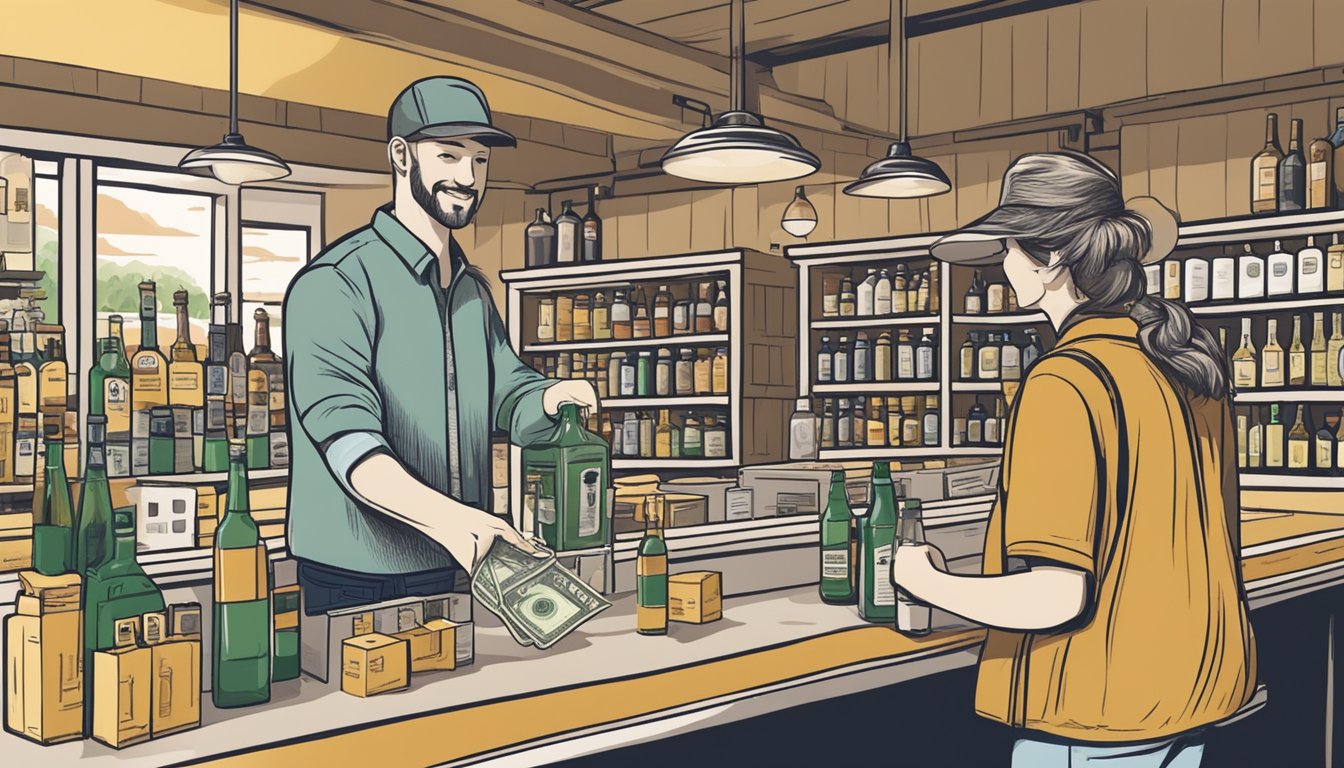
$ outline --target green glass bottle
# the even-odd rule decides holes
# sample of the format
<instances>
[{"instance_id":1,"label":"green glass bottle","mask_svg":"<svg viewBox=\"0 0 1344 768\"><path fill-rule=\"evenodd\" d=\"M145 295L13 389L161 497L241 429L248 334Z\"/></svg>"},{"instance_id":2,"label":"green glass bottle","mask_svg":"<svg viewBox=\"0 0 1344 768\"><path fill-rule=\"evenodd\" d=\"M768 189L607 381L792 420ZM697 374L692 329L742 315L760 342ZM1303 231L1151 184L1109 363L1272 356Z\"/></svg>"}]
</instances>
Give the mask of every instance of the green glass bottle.
<instances>
[{"instance_id":1,"label":"green glass bottle","mask_svg":"<svg viewBox=\"0 0 1344 768\"><path fill-rule=\"evenodd\" d=\"M94 364L89 371L89 411L90 415L106 416L104 398L105 394L104 385L109 373L108 369L103 366L104 358L110 362L114 359L110 355L113 348L113 341L108 338L100 338L96 343L97 356Z\"/></svg>"},{"instance_id":2,"label":"green glass bottle","mask_svg":"<svg viewBox=\"0 0 1344 768\"><path fill-rule=\"evenodd\" d=\"M820 520L820 575L819 590L822 601L832 604L852 604L857 601L853 574L853 560L851 556L851 530L853 518L846 491L844 471L833 471L828 502Z\"/></svg>"},{"instance_id":3,"label":"green glass bottle","mask_svg":"<svg viewBox=\"0 0 1344 768\"><path fill-rule=\"evenodd\" d=\"M121 315L112 315L109 319L109 336L98 364L105 372L101 383L103 415L107 416L107 431L110 441L114 438L128 441L131 428L131 371L123 340L123 319Z\"/></svg>"},{"instance_id":4,"label":"green glass bottle","mask_svg":"<svg viewBox=\"0 0 1344 768\"><path fill-rule=\"evenodd\" d=\"M858 571L858 603L860 616L868 621L878 623L892 623L895 619L895 592L889 576L891 557L896 536L897 514L894 492L888 462L875 462L873 466L871 510L863 522L861 554Z\"/></svg>"},{"instance_id":5,"label":"green glass bottle","mask_svg":"<svg viewBox=\"0 0 1344 768\"><path fill-rule=\"evenodd\" d=\"M115 538L112 526L112 505L106 470L105 444L106 440L106 417L97 414L88 416L85 472L82 485L75 527L74 560L75 572L85 576L112 556Z\"/></svg>"},{"instance_id":6,"label":"green glass bottle","mask_svg":"<svg viewBox=\"0 0 1344 768\"><path fill-rule=\"evenodd\" d=\"M645 498L646 531L638 547L636 566L637 605L637 633L645 635L663 635L667 634L668 614L668 552L662 536L663 498L660 494Z\"/></svg>"},{"instance_id":7,"label":"green glass bottle","mask_svg":"<svg viewBox=\"0 0 1344 768\"><path fill-rule=\"evenodd\" d=\"M607 493L610 475L610 447L606 440L585 430L577 403L561 404L557 427L546 440L525 449L523 453L524 475L537 475L536 523L538 535L554 550L563 552L605 546L610 542L610 523Z\"/></svg>"},{"instance_id":8,"label":"green glass bottle","mask_svg":"<svg viewBox=\"0 0 1344 768\"><path fill-rule=\"evenodd\" d=\"M270 698L271 662L270 648L271 632L269 558L250 514L245 442L238 440L229 444L228 506L215 534L214 561L214 607L212 675L212 701L217 708L243 707L267 702Z\"/></svg>"},{"instance_id":9,"label":"green glass bottle","mask_svg":"<svg viewBox=\"0 0 1344 768\"><path fill-rule=\"evenodd\" d=\"M85 717L86 732L91 729L94 709L93 656L95 651L112 648L115 644L115 625L117 621L146 613L163 611L165 607L161 592L136 561L135 512L134 507L121 507L113 511L111 527L115 533L114 548L108 557L87 572L84 594L84 649Z\"/></svg>"},{"instance_id":10,"label":"green glass bottle","mask_svg":"<svg viewBox=\"0 0 1344 768\"><path fill-rule=\"evenodd\" d=\"M38 519L34 521L33 536L33 565L40 573L50 576L71 572L74 568L74 508L64 464L63 418L59 415L49 414L43 417L45 444L45 465L43 498Z\"/></svg>"},{"instance_id":11,"label":"green glass bottle","mask_svg":"<svg viewBox=\"0 0 1344 768\"><path fill-rule=\"evenodd\" d=\"M212 319L208 332L208 348L205 369L205 407L202 467L205 472L223 472L229 469L229 453L228 432L230 404L230 361L231 347L230 296L226 292L214 295L212 306Z\"/></svg>"}]
</instances>

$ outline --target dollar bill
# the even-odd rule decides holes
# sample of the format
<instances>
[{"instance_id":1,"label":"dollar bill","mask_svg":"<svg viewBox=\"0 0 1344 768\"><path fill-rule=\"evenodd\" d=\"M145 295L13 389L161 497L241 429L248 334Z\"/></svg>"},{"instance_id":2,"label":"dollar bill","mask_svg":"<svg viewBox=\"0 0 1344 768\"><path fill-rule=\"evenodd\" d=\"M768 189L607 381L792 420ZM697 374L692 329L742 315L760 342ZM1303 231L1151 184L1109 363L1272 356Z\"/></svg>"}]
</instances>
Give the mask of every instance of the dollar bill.
<instances>
[{"instance_id":1,"label":"dollar bill","mask_svg":"<svg viewBox=\"0 0 1344 768\"><path fill-rule=\"evenodd\" d=\"M477 602L495 615L499 616L515 641L524 647L535 644L520 627L513 623L511 619L505 616L501 607L500 594L494 575L494 569L487 557L478 567L472 578L471 591Z\"/></svg>"},{"instance_id":2,"label":"dollar bill","mask_svg":"<svg viewBox=\"0 0 1344 768\"><path fill-rule=\"evenodd\" d=\"M539 648L547 649L597 614L610 607L610 603L588 585L576 577L552 558L540 569L525 577L515 577L505 585L501 584L501 607L503 614L518 623Z\"/></svg>"}]
</instances>

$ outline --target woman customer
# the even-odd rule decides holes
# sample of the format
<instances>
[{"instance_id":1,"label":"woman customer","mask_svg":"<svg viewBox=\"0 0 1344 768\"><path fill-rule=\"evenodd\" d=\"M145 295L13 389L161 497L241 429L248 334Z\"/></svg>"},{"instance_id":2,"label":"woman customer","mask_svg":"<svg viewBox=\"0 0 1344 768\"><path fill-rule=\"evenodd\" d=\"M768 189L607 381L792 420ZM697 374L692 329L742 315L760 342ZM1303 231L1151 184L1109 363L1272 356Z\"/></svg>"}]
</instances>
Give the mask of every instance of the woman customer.
<instances>
[{"instance_id":1,"label":"woman customer","mask_svg":"<svg viewBox=\"0 0 1344 768\"><path fill-rule=\"evenodd\" d=\"M1249 701L1256 683L1255 652L1239 565L1238 498L1228 367L1217 343L1183 306L1146 294L1143 267L1165 258L1176 244L1176 218L1151 197L1124 203L1116 175L1088 156L1072 153L1024 155L1006 171L999 206L979 221L933 244L933 256L953 264L1001 264L1022 308L1041 309L1059 334L1058 344L1030 368L1010 412L999 493L988 526L982 577L947 574L940 552L929 546L901 546L893 556L892 581L920 599L990 628L980 659L976 709L980 715L1024 730L1013 751L1013 767L1047 768L1085 765L1092 759L1111 768L1192 768L1202 761L1202 729L1228 717Z\"/></svg>"}]
</instances>

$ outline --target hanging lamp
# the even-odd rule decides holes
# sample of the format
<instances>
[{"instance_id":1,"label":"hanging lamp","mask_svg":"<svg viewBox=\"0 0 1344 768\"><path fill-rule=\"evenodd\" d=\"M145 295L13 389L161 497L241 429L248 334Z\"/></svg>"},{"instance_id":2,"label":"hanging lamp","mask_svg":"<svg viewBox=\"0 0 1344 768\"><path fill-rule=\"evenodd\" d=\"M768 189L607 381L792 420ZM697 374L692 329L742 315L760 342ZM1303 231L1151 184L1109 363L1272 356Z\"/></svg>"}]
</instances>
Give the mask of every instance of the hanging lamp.
<instances>
[{"instance_id":1,"label":"hanging lamp","mask_svg":"<svg viewBox=\"0 0 1344 768\"><path fill-rule=\"evenodd\" d=\"M744 0L731 0L732 78L730 89L731 108L714 119L712 125L686 134L662 157L662 170L670 175L696 181L729 184L754 184L794 179L809 175L820 169L820 161L791 135L764 125L763 117L745 110L746 84Z\"/></svg>"},{"instance_id":2,"label":"hanging lamp","mask_svg":"<svg viewBox=\"0 0 1344 768\"><path fill-rule=\"evenodd\" d=\"M238 130L237 110L238 88L238 24L239 0L230 0L230 114L229 129L220 143L194 150L182 158L177 167L186 170L208 170L220 181L233 185L280 179L290 175L292 169L280 158L271 152L248 145Z\"/></svg>"},{"instance_id":3,"label":"hanging lamp","mask_svg":"<svg viewBox=\"0 0 1344 768\"><path fill-rule=\"evenodd\" d=\"M908 142L907 87L908 58L905 19L905 0L892 0L895 7L890 22L896 32L898 51L889 51L889 57L897 58L900 63L899 126L899 140L890 145L887 156L869 165L856 180L842 190L848 195L881 198L917 198L945 193L951 189L950 182L941 168L934 162L914 155Z\"/></svg>"},{"instance_id":4,"label":"hanging lamp","mask_svg":"<svg viewBox=\"0 0 1344 768\"><path fill-rule=\"evenodd\" d=\"M793 237L804 238L816 229L818 222L817 210L807 197L803 186L797 186L793 200L785 209L781 221L781 227Z\"/></svg>"}]
</instances>

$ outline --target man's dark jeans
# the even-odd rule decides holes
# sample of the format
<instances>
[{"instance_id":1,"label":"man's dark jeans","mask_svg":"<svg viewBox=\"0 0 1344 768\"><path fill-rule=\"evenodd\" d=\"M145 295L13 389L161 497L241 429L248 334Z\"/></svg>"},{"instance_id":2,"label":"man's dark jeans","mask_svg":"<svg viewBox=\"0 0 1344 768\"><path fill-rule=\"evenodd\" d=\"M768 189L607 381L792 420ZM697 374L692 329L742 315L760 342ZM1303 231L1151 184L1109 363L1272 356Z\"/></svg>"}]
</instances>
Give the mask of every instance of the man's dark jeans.
<instances>
[{"instance_id":1,"label":"man's dark jeans","mask_svg":"<svg viewBox=\"0 0 1344 768\"><path fill-rule=\"evenodd\" d=\"M301 588L305 614L311 616L320 615L328 611L414 596L427 596L453 591L459 568L449 568L405 574L368 574L350 571L305 560L298 560L298 578Z\"/></svg>"}]
</instances>

